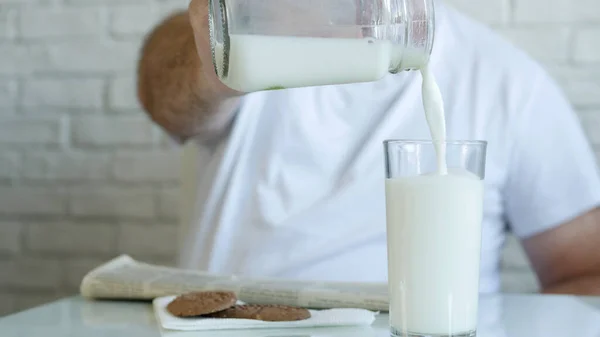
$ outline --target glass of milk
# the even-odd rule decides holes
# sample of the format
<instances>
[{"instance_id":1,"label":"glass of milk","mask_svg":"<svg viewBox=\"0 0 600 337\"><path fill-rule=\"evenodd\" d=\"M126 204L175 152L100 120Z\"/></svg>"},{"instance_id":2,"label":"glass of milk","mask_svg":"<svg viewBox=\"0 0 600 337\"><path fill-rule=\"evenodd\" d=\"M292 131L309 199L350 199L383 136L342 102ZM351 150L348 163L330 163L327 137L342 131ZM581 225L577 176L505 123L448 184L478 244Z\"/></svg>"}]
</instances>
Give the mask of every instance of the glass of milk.
<instances>
[{"instance_id":1,"label":"glass of milk","mask_svg":"<svg viewBox=\"0 0 600 337\"><path fill-rule=\"evenodd\" d=\"M395 0L391 1L369 0L210 0L209 20L213 58L216 73L222 82L234 90L246 92L286 88L376 81L389 73L417 69L426 64L432 49L434 36L434 0Z\"/></svg>"},{"instance_id":2,"label":"glass of milk","mask_svg":"<svg viewBox=\"0 0 600 337\"><path fill-rule=\"evenodd\" d=\"M482 211L485 166L487 143L482 141L433 141L396 140L385 142L386 166L386 199L390 312L391 336L409 337L475 336L477 328L479 276ZM447 171L440 167L439 148L445 148Z\"/></svg>"}]
</instances>

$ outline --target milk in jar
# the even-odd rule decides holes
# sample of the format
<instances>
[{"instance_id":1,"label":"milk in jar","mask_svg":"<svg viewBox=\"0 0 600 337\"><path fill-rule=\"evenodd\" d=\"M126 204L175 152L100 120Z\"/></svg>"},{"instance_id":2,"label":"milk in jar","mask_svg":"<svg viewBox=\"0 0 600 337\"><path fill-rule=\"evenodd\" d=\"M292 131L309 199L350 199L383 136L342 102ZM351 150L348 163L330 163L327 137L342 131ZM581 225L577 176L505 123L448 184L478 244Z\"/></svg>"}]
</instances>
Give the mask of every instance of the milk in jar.
<instances>
[{"instance_id":1,"label":"milk in jar","mask_svg":"<svg viewBox=\"0 0 600 337\"><path fill-rule=\"evenodd\" d=\"M342 84L375 81L385 76L388 72L392 50L392 45L389 41L369 39L320 38L306 37L286 37L251 35L231 35L230 40L229 68L227 77L222 78L223 83L235 90L243 92L252 92L272 89L291 88L319 85ZM217 56L222 57L222 46L218 46Z\"/></svg>"},{"instance_id":2,"label":"milk in jar","mask_svg":"<svg viewBox=\"0 0 600 337\"><path fill-rule=\"evenodd\" d=\"M435 15L434 0L400 0L384 3L378 0L219 0L214 0L209 3L209 33L214 68L219 79L229 87L240 92L252 92L273 89L306 87L378 81L389 74L418 69L428 62L433 46L435 26Z\"/></svg>"}]
</instances>

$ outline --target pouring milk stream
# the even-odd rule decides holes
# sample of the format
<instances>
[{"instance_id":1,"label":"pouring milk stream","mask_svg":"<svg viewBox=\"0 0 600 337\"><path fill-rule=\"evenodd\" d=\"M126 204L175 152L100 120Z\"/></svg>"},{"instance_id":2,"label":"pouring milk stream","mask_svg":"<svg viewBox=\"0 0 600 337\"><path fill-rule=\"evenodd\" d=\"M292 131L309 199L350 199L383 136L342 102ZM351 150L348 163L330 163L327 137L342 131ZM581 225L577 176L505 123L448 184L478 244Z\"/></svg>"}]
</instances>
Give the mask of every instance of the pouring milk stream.
<instances>
[{"instance_id":1,"label":"pouring milk stream","mask_svg":"<svg viewBox=\"0 0 600 337\"><path fill-rule=\"evenodd\" d=\"M448 174L448 170L446 160L446 150L444 142L446 139L446 131L444 105L441 93L433 75L427 65L421 68L421 73L423 78L422 91L424 109L426 118L434 144L436 150L437 164L437 174L444 175Z\"/></svg>"}]
</instances>

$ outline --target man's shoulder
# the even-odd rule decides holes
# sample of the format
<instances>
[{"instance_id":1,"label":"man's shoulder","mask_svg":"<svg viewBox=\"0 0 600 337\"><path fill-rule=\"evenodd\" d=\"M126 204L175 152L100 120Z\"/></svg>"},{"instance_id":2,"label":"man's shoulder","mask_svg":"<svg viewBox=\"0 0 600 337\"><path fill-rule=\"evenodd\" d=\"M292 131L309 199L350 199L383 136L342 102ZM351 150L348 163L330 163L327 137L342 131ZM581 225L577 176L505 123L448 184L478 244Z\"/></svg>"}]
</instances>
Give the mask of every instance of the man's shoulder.
<instances>
[{"instance_id":1,"label":"man's shoulder","mask_svg":"<svg viewBox=\"0 0 600 337\"><path fill-rule=\"evenodd\" d=\"M523 115L535 96L539 94L540 90L560 93L561 89L539 62L492 29L470 18L454 9L448 7L443 9L438 27L439 34L435 51L432 55L432 64L448 105L462 110L475 109L475 111L464 111L464 114L476 113L480 116L486 115L509 122L517 115Z\"/></svg>"},{"instance_id":2,"label":"man's shoulder","mask_svg":"<svg viewBox=\"0 0 600 337\"><path fill-rule=\"evenodd\" d=\"M438 24L438 37L436 41L438 47L436 58L444 60L441 61L460 72L469 69L476 69L481 72L501 73L505 76L524 78L531 78L533 74L538 76L546 73L543 67L526 52L507 39L497 31L482 23L477 21L449 6L446 5L442 7Z\"/></svg>"}]
</instances>

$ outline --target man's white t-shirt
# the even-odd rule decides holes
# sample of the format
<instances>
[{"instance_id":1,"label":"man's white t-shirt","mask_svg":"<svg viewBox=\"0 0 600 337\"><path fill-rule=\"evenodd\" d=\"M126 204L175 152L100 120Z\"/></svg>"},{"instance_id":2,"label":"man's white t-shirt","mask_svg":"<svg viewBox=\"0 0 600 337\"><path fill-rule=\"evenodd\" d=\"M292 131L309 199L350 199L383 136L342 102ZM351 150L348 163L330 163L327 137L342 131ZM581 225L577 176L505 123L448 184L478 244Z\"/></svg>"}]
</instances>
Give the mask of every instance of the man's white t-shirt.
<instances>
[{"instance_id":1,"label":"man's white t-shirt","mask_svg":"<svg viewBox=\"0 0 600 337\"><path fill-rule=\"evenodd\" d=\"M430 139L422 103L420 73L405 72L371 83L306 88L255 93L245 96L236 118L227 134L216 144L201 146L197 210L182 251L181 266L218 273L277 278L346 281L386 281L387 275L383 141L387 139ZM560 225L600 204L600 183L594 157L574 112L556 85L543 70L523 53L501 39L489 30L449 8L439 8L436 41L430 64L445 100L448 139L485 140L489 143L486 170L481 275L481 292L499 291L499 262L506 232L510 230L523 239Z\"/></svg>"}]
</instances>

